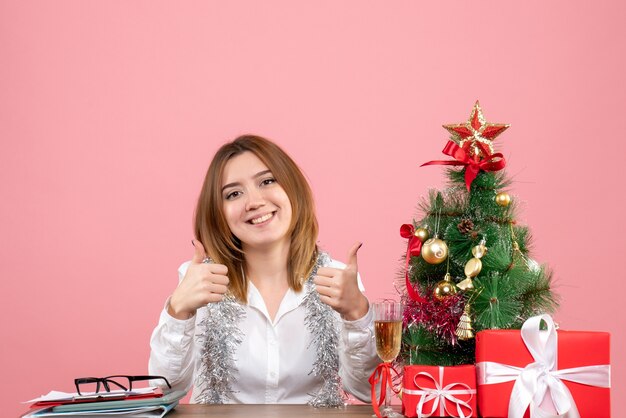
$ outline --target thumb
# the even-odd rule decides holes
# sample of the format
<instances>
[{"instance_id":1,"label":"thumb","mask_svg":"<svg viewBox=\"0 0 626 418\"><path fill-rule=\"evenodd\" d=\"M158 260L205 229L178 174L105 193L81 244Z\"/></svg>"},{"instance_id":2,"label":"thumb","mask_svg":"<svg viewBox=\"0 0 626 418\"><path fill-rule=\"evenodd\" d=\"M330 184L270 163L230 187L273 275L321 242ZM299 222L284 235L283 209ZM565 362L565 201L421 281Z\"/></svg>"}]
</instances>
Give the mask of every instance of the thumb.
<instances>
[{"instance_id":1,"label":"thumb","mask_svg":"<svg viewBox=\"0 0 626 418\"><path fill-rule=\"evenodd\" d=\"M195 251L192 259L192 263L202 263L203 261L206 257L206 253L204 248L202 244L199 240L193 238L192 243L195 249Z\"/></svg>"},{"instance_id":2,"label":"thumb","mask_svg":"<svg viewBox=\"0 0 626 418\"><path fill-rule=\"evenodd\" d=\"M347 262L347 267L353 268L358 271L357 254L358 251L361 247L363 245L362 242L356 242L351 248L348 253Z\"/></svg>"}]
</instances>

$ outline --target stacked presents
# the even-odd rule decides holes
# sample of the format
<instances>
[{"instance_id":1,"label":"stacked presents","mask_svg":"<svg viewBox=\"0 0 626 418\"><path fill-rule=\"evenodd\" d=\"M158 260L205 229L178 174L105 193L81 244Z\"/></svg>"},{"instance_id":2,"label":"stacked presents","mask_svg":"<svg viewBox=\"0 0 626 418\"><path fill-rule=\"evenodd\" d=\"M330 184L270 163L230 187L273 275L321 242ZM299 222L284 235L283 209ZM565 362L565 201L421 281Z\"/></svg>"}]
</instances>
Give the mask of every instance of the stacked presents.
<instances>
[{"instance_id":1,"label":"stacked presents","mask_svg":"<svg viewBox=\"0 0 626 418\"><path fill-rule=\"evenodd\" d=\"M498 417L557 416L602 418L610 416L610 380L609 335L605 332L559 331L549 315L558 304L551 286L552 274L546 267L538 264L529 255L530 234L528 229L516 222L516 200L505 191L510 183L504 174L505 160L503 154L494 152L492 141L506 129L509 125L487 123L477 101L466 123L443 126L452 134L443 151L447 158L422 165L447 165L450 188L440 191L433 191L419 205L422 218L401 227L401 235L408 240L403 283L406 287L402 351L400 360L404 365L402 396L403 410L406 416Z\"/></svg>"}]
</instances>

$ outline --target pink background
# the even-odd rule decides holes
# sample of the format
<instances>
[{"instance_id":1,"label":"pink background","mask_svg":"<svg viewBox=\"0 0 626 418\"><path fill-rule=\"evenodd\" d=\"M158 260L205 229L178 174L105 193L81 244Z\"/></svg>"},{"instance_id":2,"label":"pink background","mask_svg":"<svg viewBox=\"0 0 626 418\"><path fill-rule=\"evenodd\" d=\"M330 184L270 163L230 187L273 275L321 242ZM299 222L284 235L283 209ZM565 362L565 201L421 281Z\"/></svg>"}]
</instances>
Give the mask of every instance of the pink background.
<instances>
[{"instance_id":1,"label":"pink background","mask_svg":"<svg viewBox=\"0 0 626 418\"><path fill-rule=\"evenodd\" d=\"M74 376L146 372L150 335L164 301L177 283L176 267L192 255L192 214L199 187L211 156L221 143L243 133L253 132L275 139L299 162L315 189L323 247L342 260L354 240L363 240L359 265L370 300L394 296L393 283L406 242L398 235L399 226L412 220L418 200L431 188L444 186L442 168L419 168L420 163L440 157L447 135L440 125L465 121L475 100L480 98L487 120L513 125L496 141L508 159L507 171L516 180L511 190L522 202L520 221L530 226L535 238L535 257L553 267L563 305L555 317L563 329L606 330L613 334L613 411L625 410L626 402L618 396L625 382L623 315L625 232L623 184L625 69L626 7L622 2L523 1L511 2L239 1L220 2L102 1L0 2L0 316L2 323L0 382L5 416L15 416L26 408L18 403L54 389L71 390Z\"/></svg>"}]
</instances>

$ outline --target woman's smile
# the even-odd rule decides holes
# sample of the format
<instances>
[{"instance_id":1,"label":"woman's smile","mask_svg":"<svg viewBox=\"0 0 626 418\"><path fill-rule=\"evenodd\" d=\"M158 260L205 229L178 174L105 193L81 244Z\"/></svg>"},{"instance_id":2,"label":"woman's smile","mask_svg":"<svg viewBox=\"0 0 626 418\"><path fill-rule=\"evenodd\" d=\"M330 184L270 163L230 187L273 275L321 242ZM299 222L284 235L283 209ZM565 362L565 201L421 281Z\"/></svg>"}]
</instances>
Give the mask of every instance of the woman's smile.
<instances>
[{"instance_id":1,"label":"woman's smile","mask_svg":"<svg viewBox=\"0 0 626 418\"><path fill-rule=\"evenodd\" d=\"M254 225L264 224L265 223L271 219L272 219L275 213L276 212L271 212L254 218L248 221L249 222Z\"/></svg>"}]
</instances>

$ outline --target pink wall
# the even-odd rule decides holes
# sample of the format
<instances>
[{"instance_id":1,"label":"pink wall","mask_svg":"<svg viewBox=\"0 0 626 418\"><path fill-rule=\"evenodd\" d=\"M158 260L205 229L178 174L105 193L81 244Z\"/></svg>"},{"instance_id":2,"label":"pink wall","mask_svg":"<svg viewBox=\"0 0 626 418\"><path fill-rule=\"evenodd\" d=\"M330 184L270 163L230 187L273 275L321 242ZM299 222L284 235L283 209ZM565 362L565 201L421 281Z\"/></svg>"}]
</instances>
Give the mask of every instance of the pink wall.
<instances>
[{"instance_id":1,"label":"pink wall","mask_svg":"<svg viewBox=\"0 0 626 418\"><path fill-rule=\"evenodd\" d=\"M626 149L621 126L626 98L624 49L626 8L622 2L505 2L239 1L219 2L103 1L60 1L49 2L0 2L0 246L1 390L6 416L16 415L25 408L18 403L53 389L70 390L74 376L147 372L148 340L163 302L177 282L176 267L192 255L191 217L197 193L210 156L223 141L251 131L276 139L295 157L310 178L316 193L323 246L341 259L354 240L363 240L359 264L370 298L394 296L393 282L405 244L398 234L399 225L411 220L419 197L444 184L441 168L418 168L421 163L438 157L447 137L440 124L465 121L477 97L489 121L511 123L512 127L497 140L508 160L515 191L524 204L521 218L534 232L536 258L554 267L563 304L556 318L567 329L607 330L613 333L614 410L624 410L626 402L616 396L626 382L623 323L623 272L619 266L625 251L623 160Z\"/></svg>"}]
</instances>

